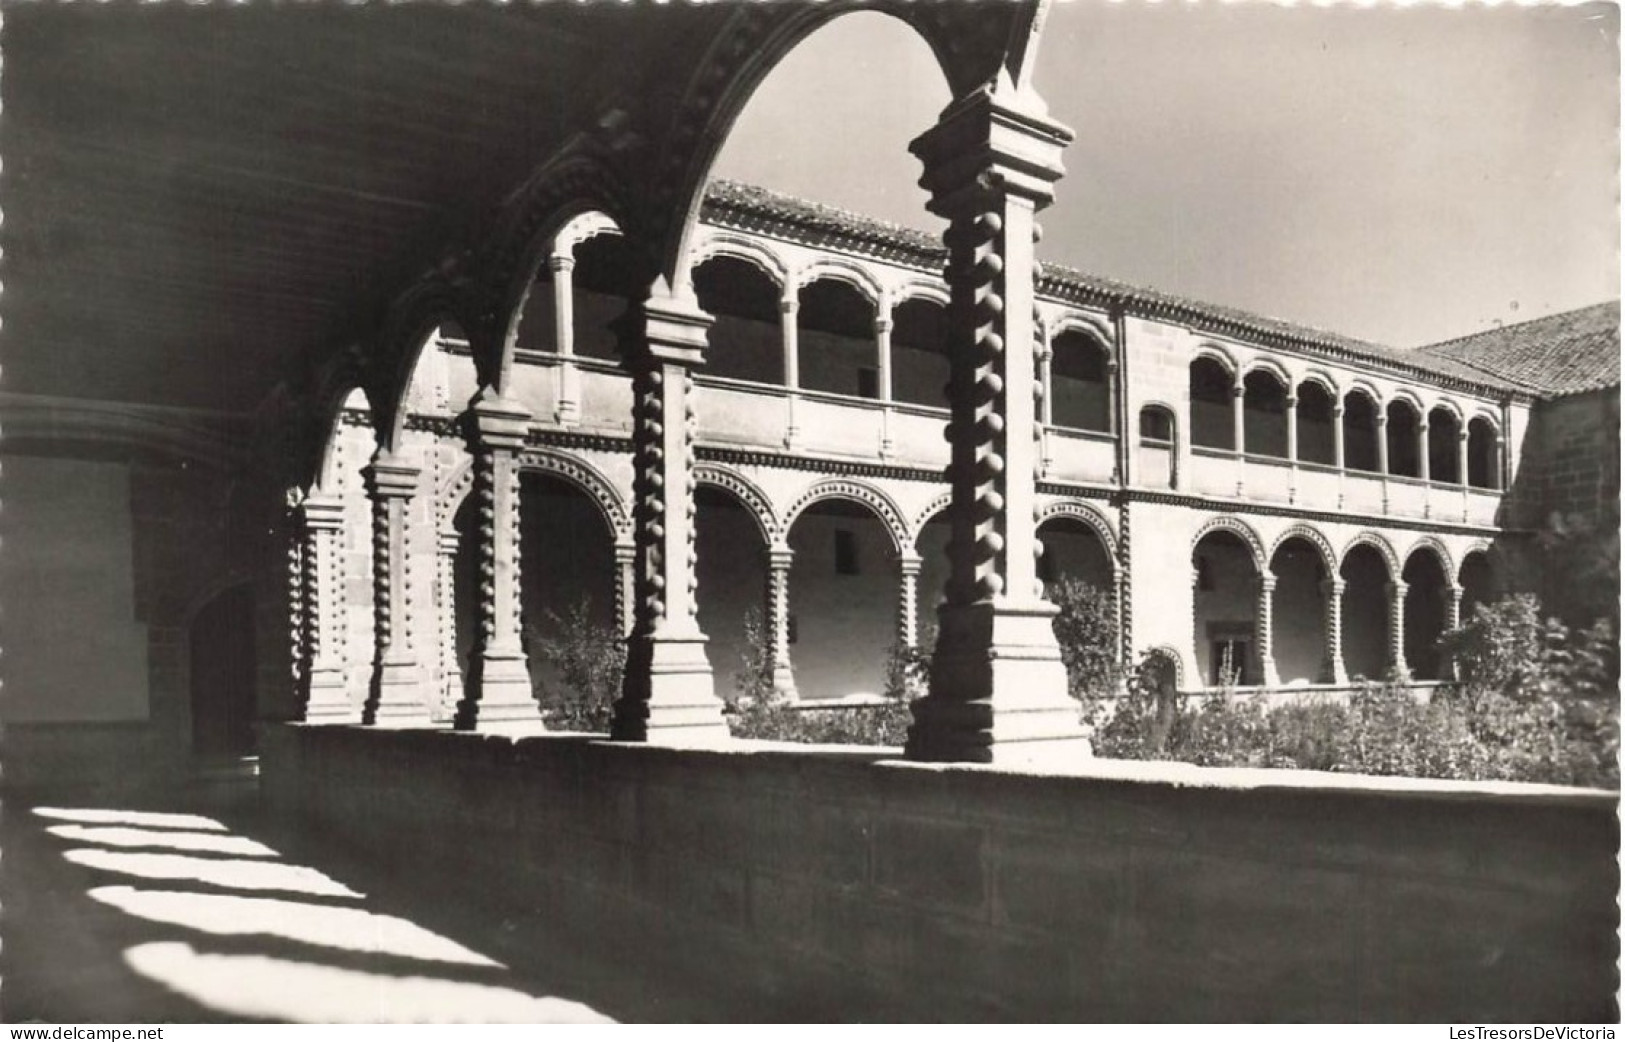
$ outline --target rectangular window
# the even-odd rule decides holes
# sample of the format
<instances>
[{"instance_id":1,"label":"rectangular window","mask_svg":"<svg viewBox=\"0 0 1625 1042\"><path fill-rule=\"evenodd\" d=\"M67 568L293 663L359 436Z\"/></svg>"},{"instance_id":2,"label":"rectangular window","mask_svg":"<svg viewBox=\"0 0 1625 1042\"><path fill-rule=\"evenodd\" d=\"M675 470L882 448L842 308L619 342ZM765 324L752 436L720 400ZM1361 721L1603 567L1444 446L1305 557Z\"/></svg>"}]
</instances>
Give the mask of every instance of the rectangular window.
<instances>
[{"instance_id":1,"label":"rectangular window","mask_svg":"<svg viewBox=\"0 0 1625 1042\"><path fill-rule=\"evenodd\" d=\"M1173 437L1171 416L1162 410L1147 408L1140 413L1140 435L1143 442L1170 443Z\"/></svg>"},{"instance_id":2,"label":"rectangular window","mask_svg":"<svg viewBox=\"0 0 1625 1042\"><path fill-rule=\"evenodd\" d=\"M858 548L855 533L849 530L835 530L834 535L834 557L835 573L839 575L854 576L860 574Z\"/></svg>"}]
</instances>

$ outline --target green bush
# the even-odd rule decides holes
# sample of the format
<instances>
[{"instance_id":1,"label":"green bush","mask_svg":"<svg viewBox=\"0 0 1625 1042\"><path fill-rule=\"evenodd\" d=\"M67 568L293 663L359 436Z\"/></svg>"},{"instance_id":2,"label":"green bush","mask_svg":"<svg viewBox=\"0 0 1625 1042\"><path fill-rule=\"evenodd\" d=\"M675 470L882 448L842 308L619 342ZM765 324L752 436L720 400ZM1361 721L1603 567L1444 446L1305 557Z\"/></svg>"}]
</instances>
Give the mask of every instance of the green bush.
<instances>
[{"instance_id":1,"label":"green bush","mask_svg":"<svg viewBox=\"0 0 1625 1042\"><path fill-rule=\"evenodd\" d=\"M527 643L532 657L556 674L560 687L554 690L543 682L541 696L544 727L555 730L602 732L609 731L615 701L619 697L626 656L625 642L613 628L593 620L590 601L581 598L561 614L550 610L546 616L550 637L536 630L527 630Z\"/></svg>"},{"instance_id":2,"label":"green bush","mask_svg":"<svg viewBox=\"0 0 1625 1042\"><path fill-rule=\"evenodd\" d=\"M883 705L824 709L799 709L773 687L771 647L759 614L753 611L746 616L741 668L734 676L735 695L727 705L730 728L734 737L811 744L850 744L901 747L911 720L909 701L923 695L930 658L917 648L892 647L887 655L885 700Z\"/></svg>"},{"instance_id":3,"label":"green bush","mask_svg":"<svg viewBox=\"0 0 1625 1042\"><path fill-rule=\"evenodd\" d=\"M1526 595L1479 607L1469 623L1447 635L1440 645L1456 660L1461 681L1424 695L1400 681L1364 684L1344 701L1314 696L1275 704L1222 687L1199 701L1180 697L1152 658L1140 663L1113 712L1095 731L1095 754L1111 758L1175 760L1205 766L1286 767L1343 772L1468 780L1506 780L1619 788L1618 644L1606 619L1575 635L1558 620L1541 621L1538 602Z\"/></svg>"}]
</instances>

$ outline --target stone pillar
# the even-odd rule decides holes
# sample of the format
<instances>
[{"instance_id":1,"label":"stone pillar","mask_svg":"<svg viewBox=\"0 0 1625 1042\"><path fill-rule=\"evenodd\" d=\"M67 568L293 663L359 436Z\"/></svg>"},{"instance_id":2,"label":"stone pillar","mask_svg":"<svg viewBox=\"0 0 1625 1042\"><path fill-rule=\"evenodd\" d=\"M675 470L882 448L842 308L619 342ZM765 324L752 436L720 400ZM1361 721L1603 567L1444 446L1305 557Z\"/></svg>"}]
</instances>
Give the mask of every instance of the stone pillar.
<instances>
[{"instance_id":1,"label":"stone pillar","mask_svg":"<svg viewBox=\"0 0 1625 1042\"><path fill-rule=\"evenodd\" d=\"M1452 583L1446 587L1447 598L1444 631L1449 632L1460 628L1462 624L1462 606L1464 587L1458 584ZM1451 679L1458 679L1458 666L1454 656L1449 656L1445 662Z\"/></svg>"},{"instance_id":2,"label":"stone pillar","mask_svg":"<svg viewBox=\"0 0 1625 1042\"><path fill-rule=\"evenodd\" d=\"M1332 410L1332 424L1334 459L1334 465L1341 472L1345 467L1344 403L1340 400L1334 403Z\"/></svg>"},{"instance_id":3,"label":"stone pillar","mask_svg":"<svg viewBox=\"0 0 1625 1042\"><path fill-rule=\"evenodd\" d=\"M439 532L437 539L437 581L439 601L439 645L442 681L441 703L450 718L454 718L456 707L463 693L463 678L457 655L456 559L461 543L461 534L454 529Z\"/></svg>"},{"instance_id":4,"label":"stone pillar","mask_svg":"<svg viewBox=\"0 0 1625 1042\"><path fill-rule=\"evenodd\" d=\"M1418 426L1419 460L1419 477L1424 481L1431 481L1431 473L1429 446L1429 423L1425 415Z\"/></svg>"},{"instance_id":5,"label":"stone pillar","mask_svg":"<svg viewBox=\"0 0 1625 1042\"><path fill-rule=\"evenodd\" d=\"M1321 681L1341 686L1348 682L1342 648L1342 604L1346 583L1340 576L1322 581L1320 588L1324 601L1326 640L1325 657L1321 669Z\"/></svg>"},{"instance_id":6,"label":"stone pillar","mask_svg":"<svg viewBox=\"0 0 1625 1042\"><path fill-rule=\"evenodd\" d=\"M1389 603L1389 668L1392 675L1401 678L1408 678L1410 674L1409 666L1405 659L1404 645L1405 631L1405 601L1408 591L1408 584L1402 581L1388 583L1386 587Z\"/></svg>"},{"instance_id":7,"label":"stone pillar","mask_svg":"<svg viewBox=\"0 0 1625 1042\"><path fill-rule=\"evenodd\" d=\"M1039 347L1037 356L1040 382L1039 395L1040 436L1041 442L1040 475L1048 475L1053 465L1053 440L1051 430L1053 423L1053 349L1043 331L1040 331Z\"/></svg>"},{"instance_id":8,"label":"stone pillar","mask_svg":"<svg viewBox=\"0 0 1625 1042\"><path fill-rule=\"evenodd\" d=\"M300 511L302 546L301 561L303 577L301 596L303 620L302 676L304 719L311 722L356 723L362 716L347 694L343 656L346 623L343 604L343 502L335 498L312 496L305 500Z\"/></svg>"},{"instance_id":9,"label":"stone pillar","mask_svg":"<svg viewBox=\"0 0 1625 1042\"><path fill-rule=\"evenodd\" d=\"M1382 508L1385 515L1389 508L1389 457L1387 437L1387 421L1386 408L1379 404L1376 418L1378 462L1378 470L1382 477Z\"/></svg>"},{"instance_id":10,"label":"stone pillar","mask_svg":"<svg viewBox=\"0 0 1625 1042\"><path fill-rule=\"evenodd\" d=\"M1280 678L1273 654L1273 596L1277 581L1276 576L1266 570L1259 578L1257 586L1256 622L1258 654L1260 662L1260 675L1263 686L1270 688L1280 687Z\"/></svg>"},{"instance_id":11,"label":"stone pillar","mask_svg":"<svg viewBox=\"0 0 1625 1042\"><path fill-rule=\"evenodd\" d=\"M693 409L691 369L702 362L710 318L691 302L675 300L666 289L631 309L621 324L624 364L632 374L634 495L634 612L621 698L616 703L611 734L616 740L711 741L726 739L728 734L696 615L694 434L697 423Z\"/></svg>"},{"instance_id":12,"label":"stone pillar","mask_svg":"<svg viewBox=\"0 0 1625 1042\"><path fill-rule=\"evenodd\" d=\"M918 644L918 583L923 561L917 553L905 552L897 558L899 582L895 641L900 648L916 648Z\"/></svg>"},{"instance_id":13,"label":"stone pillar","mask_svg":"<svg viewBox=\"0 0 1625 1042\"><path fill-rule=\"evenodd\" d=\"M634 624L636 547L631 543L617 542L614 547L614 555L616 572L614 614L621 636L624 640L631 634Z\"/></svg>"},{"instance_id":14,"label":"stone pillar","mask_svg":"<svg viewBox=\"0 0 1625 1042\"><path fill-rule=\"evenodd\" d=\"M519 455L523 448L530 418L524 407L486 390L474 402L469 420L477 523L478 598L476 634L464 696L457 708L455 727L466 730L489 724L540 721L540 708L535 699L522 639L521 526Z\"/></svg>"},{"instance_id":15,"label":"stone pillar","mask_svg":"<svg viewBox=\"0 0 1625 1042\"><path fill-rule=\"evenodd\" d=\"M882 435L879 450L881 458L891 457L894 447L891 430L892 403L893 399L891 335L893 323L884 300L879 304L883 311L876 319L874 326L876 341L877 365L877 397L882 407Z\"/></svg>"},{"instance_id":16,"label":"stone pillar","mask_svg":"<svg viewBox=\"0 0 1625 1042\"><path fill-rule=\"evenodd\" d=\"M1459 483L1465 488L1469 485L1469 434L1467 425L1463 424L1458 434L1457 463Z\"/></svg>"},{"instance_id":17,"label":"stone pillar","mask_svg":"<svg viewBox=\"0 0 1625 1042\"><path fill-rule=\"evenodd\" d=\"M580 418L579 374L574 361L573 273L574 257L568 254L553 254L548 259L548 265L553 277L556 352L560 357L560 366L555 419L562 425L573 426Z\"/></svg>"},{"instance_id":18,"label":"stone pillar","mask_svg":"<svg viewBox=\"0 0 1625 1042\"><path fill-rule=\"evenodd\" d=\"M1114 356L1108 359L1105 367L1107 399L1108 403L1108 432L1115 438L1121 438L1123 432L1117 393L1118 371L1118 364Z\"/></svg>"},{"instance_id":19,"label":"stone pillar","mask_svg":"<svg viewBox=\"0 0 1625 1042\"><path fill-rule=\"evenodd\" d=\"M369 724L406 725L429 723L430 717L423 675L413 637L409 550L407 543L407 512L416 489L420 468L391 455L380 454L362 471L372 504L373 532L374 664L362 722Z\"/></svg>"},{"instance_id":20,"label":"stone pillar","mask_svg":"<svg viewBox=\"0 0 1625 1042\"><path fill-rule=\"evenodd\" d=\"M782 344L783 348L784 385L787 389L784 443L787 448L793 447L799 440L799 431L797 415L797 402L799 394L799 365L798 334L799 290L788 286L780 302Z\"/></svg>"},{"instance_id":21,"label":"stone pillar","mask_svg":"<svg viewBox=\"0 0 1625 1042\"><path fill-rule=\"evenodd\" d=\"M915 701L905 753L914 760L991 762L1023 759L1047 749L1074 760L1088 754L1078 706L1067 694L1067 677L1052 629L1055 607L1044 600L1037 573L1036 492L1040 429L1036 411L1034 255L1037 210L1049 202L1070 131L1022 108L1007 84L986 86L949 106L939 123L910 146L926 167L921 183L931 194L930 211L947 220L950 382L950 574L927 696Z\"/></svg>"},{"instance_id":22,"label":"stone pillar","mask_svg":"<svg viewBox=\"0 0 1625 1042\"><path fill-rule=\"evenodd\" d=\"M1289 393L1285 400L1287 430L1286 431L1286 443L1287 457L1290 462L1288 500L1295 504L1298 482L1298 407L1299 401L1295 393Z\"/></svg>"},{"instance_id":23,"label":"stone pillar","mask_svg":"<svg viewBox=\"0 0 1625 1042\"><path fill-rule=\"evenodd\" d=\"M771 656L772 685L775 692L792 699L797 698L789 647L789 583L794 554L788 547L771 547L766 551L767 565L767 584L764 615Z\"/></svg>"},{"instance_id":24,"label":"stone pillar","mask_svg":"<svg viewBox=\"0 0 1625 1042\"><path fill-rule=\"evenodd\" d=\"M1244 381L1238 376L1232 388L1233 402L1233 447L1236 453L1244 455L1246 451L1245 436L1245 388Z\"/></svg>"}]
</instances>

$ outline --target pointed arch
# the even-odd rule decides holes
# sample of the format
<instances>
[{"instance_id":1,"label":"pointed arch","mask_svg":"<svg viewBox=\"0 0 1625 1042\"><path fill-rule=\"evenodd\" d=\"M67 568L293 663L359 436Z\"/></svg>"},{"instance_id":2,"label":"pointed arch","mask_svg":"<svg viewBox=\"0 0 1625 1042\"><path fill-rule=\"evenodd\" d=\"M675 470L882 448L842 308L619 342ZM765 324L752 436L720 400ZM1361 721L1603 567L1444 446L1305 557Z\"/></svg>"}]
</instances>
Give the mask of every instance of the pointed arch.
<instances>
[{"instance_id":1,"label":"pointed arch","mask_svg":"<svg viewBox=\"0 0 1625 1042\"><path fill-rule=\"evenodd\" d=\"M770 498L754 483L731 468L713 463L700 463L694 467L694 479L697 486L709 486L721 489L730 494L744 506L761 533L765 547L774 548L783 546L786 527L781 525Z\"/></svg>"},{"instance_id":2,"label":"pointed arch","mask_svg":"<svg viewBox=\"0 0 1625 1042\"><path fill-rule=\"evenodd\" d=\"M883 523L891 540L894 552L901 553L913 546L909 541L910 529L901 511L891 497L878 488L861 481L845 478L832 478L816 482L798 496L784 515L783 530L788 533L805 510L817 502L833 499L844 499L869 507Z\"/></svg>"},{"instance_id":3,"label":"pointed arch","mask_svg":"<svg viewBox=\"0 0 1625 1042\"><path fill-rule=\"evenodd\" d=\"M1286 367L1281 363L1269 357L1258 357L1252 359L1243 366L1240 375L1243 380L1254 372L1265 372L1269 374L1290 394L1295 394L1295 383Z\"/></svg>"}]
</instances>

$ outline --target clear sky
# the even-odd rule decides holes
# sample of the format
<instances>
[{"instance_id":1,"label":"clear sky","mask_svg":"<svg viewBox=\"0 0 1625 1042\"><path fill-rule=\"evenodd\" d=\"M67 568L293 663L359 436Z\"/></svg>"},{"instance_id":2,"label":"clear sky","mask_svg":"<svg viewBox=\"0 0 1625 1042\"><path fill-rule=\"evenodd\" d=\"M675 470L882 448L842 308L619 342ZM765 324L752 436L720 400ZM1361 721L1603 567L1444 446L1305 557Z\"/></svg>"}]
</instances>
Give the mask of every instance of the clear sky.
<instances>
[{"instance_id":1,"label":"clear sky","mask_svg":"<svg viewBox=\"0 0 1625 1042\"><path fill-rule=\"evenodd\" d=\"M1061 0L1047 22L1036 78L1053 116L1076 131L1055 204L1042 215L1041 258L1124 280L1401 347L1413 346L1618 297L1619 18L1617 7L1327 8ZM901 22L862 12L839 20L802 43L766 80L735 127L714 172L915 226L933 228L906 142L933 122L949 95L928 49Z\"/></svg>"}]
</instances>

